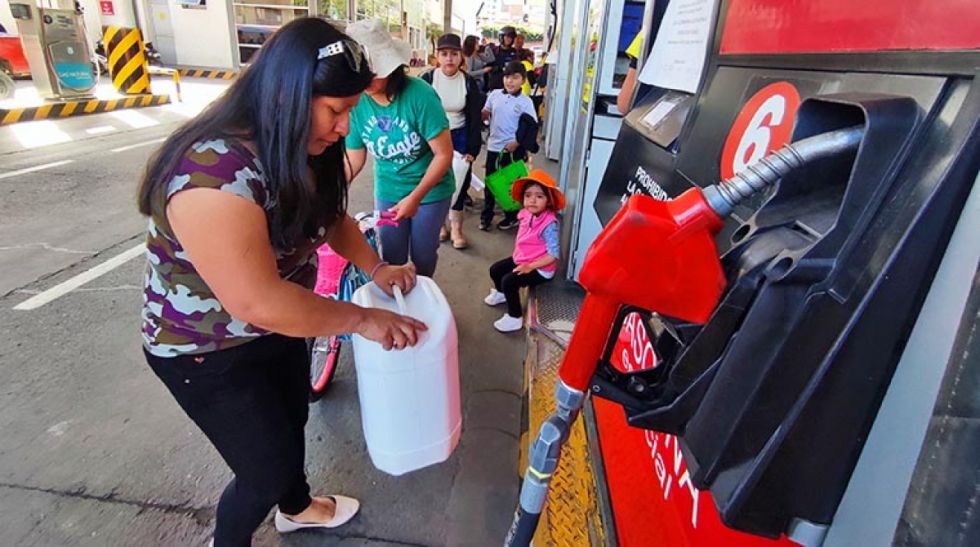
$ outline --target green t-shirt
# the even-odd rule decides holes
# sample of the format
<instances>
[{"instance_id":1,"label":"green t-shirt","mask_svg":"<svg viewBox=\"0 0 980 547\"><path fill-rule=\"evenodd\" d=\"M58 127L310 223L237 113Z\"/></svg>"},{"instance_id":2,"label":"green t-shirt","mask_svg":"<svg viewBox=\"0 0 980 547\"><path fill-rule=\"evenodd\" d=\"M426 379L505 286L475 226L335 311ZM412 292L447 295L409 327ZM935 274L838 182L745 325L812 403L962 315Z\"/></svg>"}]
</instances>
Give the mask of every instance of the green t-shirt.
<instances>
[{"instance_id":1,"label":"green t-shirt","mask_svg":"<svg viewBox=\"0 0 980 547\"><path fill-rule=\"evenodd\" d=\"M346 146L351 149L367 148L369 153L374 157L375 195L377 199L395 203L405 197L417 187L433 158L433 153L428 142L450 127L440 99L433 88L418 78L409 77L407 87L387 106L381 106L364 93L350 115L350 132L346 139ZM450 198L455 190L454 174L449 168L439 183L423 198L422 203L429 203Z\"/></svg>"}]
</instances>

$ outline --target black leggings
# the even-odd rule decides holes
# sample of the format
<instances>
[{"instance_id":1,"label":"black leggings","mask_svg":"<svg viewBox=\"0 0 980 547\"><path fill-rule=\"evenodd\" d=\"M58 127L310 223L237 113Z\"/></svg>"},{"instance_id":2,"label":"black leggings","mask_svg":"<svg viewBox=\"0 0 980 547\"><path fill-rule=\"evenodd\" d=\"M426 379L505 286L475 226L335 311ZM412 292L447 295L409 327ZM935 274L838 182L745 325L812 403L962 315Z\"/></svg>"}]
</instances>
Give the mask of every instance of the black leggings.
<instances>
[{"instance_id":1,"label":"black leggings","mask_svg":"<svg viewBox=\"0 0 980 547\"><path fill-rule=\"evenodd\" d=\"M283 513L294 515L307 509L311 502L305 471L305 443L304 428L308 415L309 363L305 340L276 335L268 335L236 347L203 354L164 358L151 355L144 350L149 365L170 391L180 406L205 434L234 473L234 477L222 493L217 509L214 543L215 547L251 545L252 534L276 504Z\"/></svg>"},{"instance_id":2,"label":"black leggings","mask_svg":"<svg viewBox=\"0 0 980 547\"><path fill-rule=\"evenodd\" d=\"M489 272L497 290L504 293L507 300L508 314L512 317L522 317L523 313L519 291L523 287L530 287L539 285L551 280L542 276L536 270L526 274L519 275L513 271L517 264L509 257L495 263L490 267Z\"/></svg>"}]
</instances>

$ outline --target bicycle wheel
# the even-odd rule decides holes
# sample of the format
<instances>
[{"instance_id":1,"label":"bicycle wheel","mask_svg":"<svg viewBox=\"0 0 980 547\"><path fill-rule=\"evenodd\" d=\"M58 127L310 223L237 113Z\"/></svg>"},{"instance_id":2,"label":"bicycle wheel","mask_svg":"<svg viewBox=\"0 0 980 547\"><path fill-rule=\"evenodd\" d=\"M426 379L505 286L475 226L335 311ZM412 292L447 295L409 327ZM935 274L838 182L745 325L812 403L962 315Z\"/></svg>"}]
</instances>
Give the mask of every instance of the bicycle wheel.
<instances>
[{"instance_id":1,"label":"bicycle wheel","mask_svg":"<svg viewBox=\"0 0 980 547\"><path fill-rule=\"evenodd\" d=\"M337 336L313 338L310 353L311 358L310 375L310 402L315 402L322 398L328 389L336 372L342 343Z\"/></svg>"}]
</instances>

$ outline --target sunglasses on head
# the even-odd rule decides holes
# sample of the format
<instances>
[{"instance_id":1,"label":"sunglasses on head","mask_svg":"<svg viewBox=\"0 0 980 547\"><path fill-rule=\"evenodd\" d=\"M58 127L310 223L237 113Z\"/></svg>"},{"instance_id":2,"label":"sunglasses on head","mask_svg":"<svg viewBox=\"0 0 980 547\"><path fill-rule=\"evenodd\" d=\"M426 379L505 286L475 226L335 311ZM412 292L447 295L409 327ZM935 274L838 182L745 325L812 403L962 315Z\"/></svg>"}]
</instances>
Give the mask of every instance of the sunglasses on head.
<instances>
[{"instance_id":1,"label":"sunglasses on head","mask_svg":"<svg viewBox=\"0 0 980 547\"><path fill-rule=\"evenodd\" d=\"M336 55L344 55L349 67L354 73L360 73L366 61L366 55L362 46L358 43L351 40L344 39L332 43L319 49L317 59L318 61L322 59Z\"/></svg>"}]
</instances>

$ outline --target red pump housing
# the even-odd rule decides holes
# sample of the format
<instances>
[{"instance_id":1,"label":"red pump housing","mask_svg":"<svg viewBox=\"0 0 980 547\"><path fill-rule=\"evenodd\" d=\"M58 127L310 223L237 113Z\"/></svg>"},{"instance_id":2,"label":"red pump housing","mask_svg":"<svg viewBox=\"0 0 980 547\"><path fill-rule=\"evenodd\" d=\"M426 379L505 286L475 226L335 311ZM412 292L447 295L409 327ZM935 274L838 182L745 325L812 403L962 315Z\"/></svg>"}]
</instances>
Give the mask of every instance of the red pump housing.
<instances>
[{"instance_id":1,"label":"red pump housing","mask_svg":"<svg viewBox=\"0 0 980 547\"><path fill-rule=\"evenodd\" d=\"M620 305L630 305L689 322L702 323L707 321L718 303L726 284L713 236L723 227L723 221L707 202L699 189L692 188L670 201L661 201L648 196L633 195L594 241L585 258L579 279L586 292L578 321L559 369L559 376L567 386L585 392L604 349Z\"/></svg>"}]
</instances>

